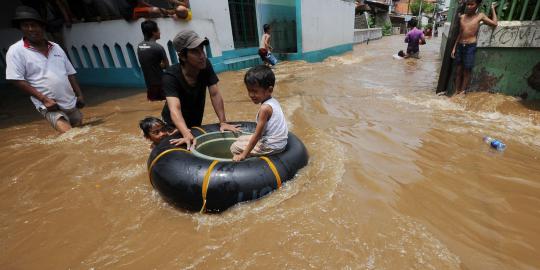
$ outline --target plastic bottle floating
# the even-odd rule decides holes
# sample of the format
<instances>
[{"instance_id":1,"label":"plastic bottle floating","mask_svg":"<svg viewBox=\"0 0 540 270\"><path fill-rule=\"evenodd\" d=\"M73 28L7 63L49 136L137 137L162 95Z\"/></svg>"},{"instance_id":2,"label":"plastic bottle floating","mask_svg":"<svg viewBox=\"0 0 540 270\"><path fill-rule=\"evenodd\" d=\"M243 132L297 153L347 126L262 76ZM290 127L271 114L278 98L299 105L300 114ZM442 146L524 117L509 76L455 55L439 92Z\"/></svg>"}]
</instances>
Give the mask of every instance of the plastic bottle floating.
<instances>
[{"instance_id":1,"label":"plastic bottle floating","mask_svg":"<svg viewBox=\"0 0 540 270\"><path fill-rule=\"evenodd\" d=\"M504 151L506 147L506 145L501 141L491 137L487 136L486 135L483 139L484 142L489 145L493 148L499 151Z\"/></svg>"}]
</instances>

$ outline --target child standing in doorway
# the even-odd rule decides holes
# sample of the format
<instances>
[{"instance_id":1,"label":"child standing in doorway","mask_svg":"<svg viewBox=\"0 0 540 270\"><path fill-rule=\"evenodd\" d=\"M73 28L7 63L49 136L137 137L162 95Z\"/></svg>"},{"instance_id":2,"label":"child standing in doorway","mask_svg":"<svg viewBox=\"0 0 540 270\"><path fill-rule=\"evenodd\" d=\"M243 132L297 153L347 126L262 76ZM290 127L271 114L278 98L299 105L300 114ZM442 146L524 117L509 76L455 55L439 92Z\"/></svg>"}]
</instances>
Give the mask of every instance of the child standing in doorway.
<instances>
[{"instance_id":1,"label":"child standing in doorway","mask_svg":"<svg viewBox=\"0 0 540 270\"><path fill-rule=\"evenodd\" d=\"M265 65L269 66L273 66L277 63L277 59L270 53L273 49L271 45L270 44L271 30L271 26L268 24L264 24L263 29L264 33L261 39L259 51L258 53L261 58L261 59Z\"/></svg>"},{"instance_id":2,"label":"child standing in doorway","mask_svg":"<svg viewBox=\"0 0 540 270\"><path fill-rule=\"evenodd\" d=\"M451 56L454 58L457 65L456 71L455 84L456 93L459 94L467 90L470 82L471 72L473 68L476 50L477 36L481 21L482 22L495 28L498 25L496 11L495 12L496 3L492 3L491 9L493 18L491 19L483 13L478 13L478 8L482 0L467 0L464 14L460 15L460 31L453 48Z\"/></svg>"},{"instance_id":3,"label":"child standing in doorway","mask_svg":"<svg viewBox=\"0 0 540 270\"><path fill-rule=\"evenodd\" d=\"M287 144L288 134L288 129L284 114L279 103L272 95L275 83L275 75L269 67L264 65L260 65L249 69L244 78L244 82L248 91L248 94L253 103L261 105L256 118L257 125L253 134L240 136L231 146L234 161L240 161L250 156L258 156L278 153L284 150Z\"/></svg>"}]
</instances>

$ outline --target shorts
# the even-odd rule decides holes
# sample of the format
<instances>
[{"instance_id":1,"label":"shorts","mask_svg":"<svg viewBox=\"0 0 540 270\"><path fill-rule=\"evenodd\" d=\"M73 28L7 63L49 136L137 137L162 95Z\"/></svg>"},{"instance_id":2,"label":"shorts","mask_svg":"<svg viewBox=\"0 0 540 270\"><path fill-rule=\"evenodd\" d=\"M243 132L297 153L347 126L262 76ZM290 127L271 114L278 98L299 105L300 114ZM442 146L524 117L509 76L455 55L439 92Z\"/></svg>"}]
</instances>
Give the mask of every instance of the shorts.
<instances>
[{"instance_id":1,"label":"shorts","mask_svg":"<svg viewBox=\"0 0 540 270\"><path fill-rule=\"evenodd\" d=\"M458 65L463 65L464 68L468 70L472 70L474 66L475 55L476 51L477 45L476 43L465 44L459 43L456 48L455 57L455 63Z\"/></svg>"},{"instance_id":2,"label":"shorts","mask_svg":"<svg viewBox=\"0 0 540 270\"><path fill-rule=\"evenodd\" d=\"M410 49L407 49L407 53L408 57L413 58L417 58L417 59L421 58L419 56L419 51L415 51Z\"/></svg>"},{"instance_id":3,"label":"shorts","mask_svg":"<svg viewBox=\"0 0 540 270\"><path fill-rule=\"evenodd\" d=\"M247 146L252 135L242 135L231 145L230 149L231 151L234 155L241 154ZM272 154L281 152L284 149L272 149L267 147L259 140L253 149L250 154L250 156L259 156Z\"/></svg>"},{"instance_id":4,"label":"shorts","mask_svg":"<svg viewBox=\"0 0 540 270\"><path fill-rule=\"evenodd\" d=\"M165 96L162 87L161 83L160 85L151 85L147 87L147 99L150 101L160 101L165 100Z\"/></svg>"},{"instance_id":5,"label":"shorts","mask_svg":"<svg viewBox=\"0 0 540 270\"><path fill-rule=\"evenodd\" d=\"M62 109L54 111L48 111L47 109L39 108L38 110L52 126L55 129L57 129L57 121L61 118L63 118L70 123L71 126L78 126L82 124L82 120L83 116L81 111L77 107L70 109Z\"/></svg>"},{"instance_id":6,"label":"shorts","mask_svg":"<svg viewBox=\"0 0 540 270\"><path fill-rule=\"evenodd\" d=\"M409 54L410 59L411 58L414 58L419 59L420 57L419 56L419 52L417 52Z\"/></svg>"},{"instance_id":7,"label":"shorts","mask_svg":"<svg viewBox=\"0 0 540 270\"><path fill-rule=\"evenodd\" d=\"M258 54L263 62L267 62L267 60L268 50L265 48L259 48Z\"/></svg>"}]
</instances>

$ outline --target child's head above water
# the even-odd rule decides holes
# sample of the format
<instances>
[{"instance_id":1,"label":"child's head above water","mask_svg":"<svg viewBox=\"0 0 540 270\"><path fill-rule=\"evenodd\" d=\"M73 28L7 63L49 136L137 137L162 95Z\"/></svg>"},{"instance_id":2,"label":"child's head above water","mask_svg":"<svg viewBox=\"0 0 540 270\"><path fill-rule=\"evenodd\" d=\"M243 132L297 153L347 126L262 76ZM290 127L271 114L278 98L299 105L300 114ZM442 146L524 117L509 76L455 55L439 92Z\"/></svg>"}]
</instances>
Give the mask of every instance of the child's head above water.
<instances>
[{"instance_id":1,"label":"child's head above water","mask_svg":"<svg viewBox=\"0 0 540 270\"><path fill-rule=\"evenodd\" d=\"M398 52L398 56L403 57L405 57L405 52L404 54L403 50L401 50Z\"/></svg>"},{"instance_id":2,"label":"child's head above water","mask_svg":"<svg viewBox=\"0 0 540 270\"><path fill-rule=\"evenodd\" d=\"M139 122L139 126L143 132L144 133L144 137L151 141L155 144L159 143L163 137L164 138L167 134L166 129L166 125L161 119L154 117L150 117L148 116Z\"/></svg>"},{"instance_id":3,"label":"child's head above water","mask_svg":"<svg viewBox=\"0 0 540 270\"><path fill-rule=\"evenodd\" d=\"M264 65L258 65L248 70L244 78L244 82L248 91L249 96L253 102L257 104L265 101L271 97L275 83L275 76L271 68Z\"/></svg>"}]
</instances>

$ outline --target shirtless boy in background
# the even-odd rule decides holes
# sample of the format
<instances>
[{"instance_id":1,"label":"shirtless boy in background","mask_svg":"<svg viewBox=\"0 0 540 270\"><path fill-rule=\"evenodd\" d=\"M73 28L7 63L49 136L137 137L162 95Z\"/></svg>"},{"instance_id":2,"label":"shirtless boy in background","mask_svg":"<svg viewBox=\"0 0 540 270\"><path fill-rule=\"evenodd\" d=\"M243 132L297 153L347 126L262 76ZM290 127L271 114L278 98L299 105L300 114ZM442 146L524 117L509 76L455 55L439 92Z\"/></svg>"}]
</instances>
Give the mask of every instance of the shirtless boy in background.
<instances>
[{"instance_id":1,"label":"shirtless boy in background","mask_svg":"<svg viewBox=\"0 0 540 270\"><path fill-rule=\"evenodd\" d=\"M452 58L454 58L457 65L455 83L456 93L459 94L468 88L471 77L471 72L474 66L474 62L476 50L477 35L481 22L493 27L498 26L496 11L495 12L496 3L492 3L491 8L493 18L491 19L483 13L477 13L480 4L482 0L466 0L465 14L460 15L460 31L453 48L452 53Z\"/></svg>"}]
</instances>

